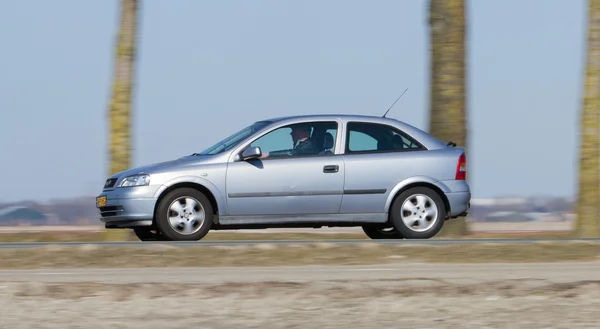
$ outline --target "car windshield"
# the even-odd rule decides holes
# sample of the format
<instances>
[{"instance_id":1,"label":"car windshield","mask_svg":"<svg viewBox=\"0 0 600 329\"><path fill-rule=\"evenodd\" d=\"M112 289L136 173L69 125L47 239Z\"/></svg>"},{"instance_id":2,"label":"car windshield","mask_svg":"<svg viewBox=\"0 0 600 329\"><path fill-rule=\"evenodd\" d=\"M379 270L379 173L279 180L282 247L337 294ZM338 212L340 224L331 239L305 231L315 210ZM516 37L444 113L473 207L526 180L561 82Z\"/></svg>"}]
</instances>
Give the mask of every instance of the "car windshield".
<instances>
[{"instance_id":1,"label":"car windshield","mask_svg":"<svg viewBox=\"0 0 600 329\"><path fill-rule=\"evenodd\" d=\"M242 141L259 130L263 128L271 123L270 121L259 121L237 132L208 148L199 153L195 153L194 155L212 155L220 153L229 150L237 145Z\"/></svg>"}]
</instances>

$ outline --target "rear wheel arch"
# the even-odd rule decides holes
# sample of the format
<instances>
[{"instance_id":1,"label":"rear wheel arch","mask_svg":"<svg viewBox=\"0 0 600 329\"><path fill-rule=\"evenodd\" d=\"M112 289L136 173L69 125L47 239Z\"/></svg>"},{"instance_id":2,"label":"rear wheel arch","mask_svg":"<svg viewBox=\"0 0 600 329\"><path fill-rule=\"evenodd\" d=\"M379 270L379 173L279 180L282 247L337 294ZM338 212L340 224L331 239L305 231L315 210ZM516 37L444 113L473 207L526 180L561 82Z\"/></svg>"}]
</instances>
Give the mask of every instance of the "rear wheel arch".
<instances>
[{"instance_id":1,"label":"rear wheel arch","mask_svg":"<svg viewBox=\"0 0 600 329\"><path fill-rule=\"evenodd\" d=\"M445 216L450 213L451 209L450 208L450 203L445 194L439 187L432 183L426 182L414 182L416 183L411 183L404 186L398 190L390 201L387 207L388 217L388 222L390 219L389 215L392 207L397 198L404 192L409 189L417 187L423 187L428 188L432 190L437 193L442 200L444 204L446 213Z\"/></svg>"}]
</instances>

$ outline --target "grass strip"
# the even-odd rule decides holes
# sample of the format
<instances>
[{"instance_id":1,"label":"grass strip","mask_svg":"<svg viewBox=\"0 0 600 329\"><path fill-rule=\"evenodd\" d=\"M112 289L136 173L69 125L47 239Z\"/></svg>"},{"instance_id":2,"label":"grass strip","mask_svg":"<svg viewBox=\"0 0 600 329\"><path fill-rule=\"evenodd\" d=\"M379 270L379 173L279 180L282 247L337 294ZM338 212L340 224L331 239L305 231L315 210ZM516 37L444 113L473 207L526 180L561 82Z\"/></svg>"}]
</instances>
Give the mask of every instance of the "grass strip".
<instances>
[{"instance_id":1,"label":"grass strip","mask_svg":"<svg viewBox=\"0 0 600 329\"><path fill-rule=\"evenodd\" d=\"M584 242L541 242L529 244L485 244L451 245L380 245L372 243L353 245L336 245L331 243L318 242L306 245L292 244L288 245L260 244L253 246L175 246L168 244L151 244L136 246L110 246L86 245L74 247L53 245L36 248L14 249L0 249L0 269L71 268L137 268L160 267L252 266L309 265L362 265L409 262L460 263L514 262L547 262L596 261L600 260L600 243Z\"/></svg>"}]
</instances>

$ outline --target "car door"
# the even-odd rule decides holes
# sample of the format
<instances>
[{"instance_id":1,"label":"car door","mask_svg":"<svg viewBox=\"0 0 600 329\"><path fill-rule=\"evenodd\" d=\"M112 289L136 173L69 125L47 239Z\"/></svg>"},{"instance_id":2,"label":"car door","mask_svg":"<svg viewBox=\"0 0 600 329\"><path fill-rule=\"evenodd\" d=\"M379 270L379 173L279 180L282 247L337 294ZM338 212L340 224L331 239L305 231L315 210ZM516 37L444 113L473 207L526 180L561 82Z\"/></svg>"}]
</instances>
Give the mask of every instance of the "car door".
<instances>
[{"instance_id":1,"label":"car door","mask_svg":"<svg viewBox=\"0 0 600 329\"><path fill-rule=\"evenodd\" d=\"M320 147L312 154L285 154L285 149L293 149L291 134L294 124L276 128L253 141L249 146L260 146L263 155L269 153L266 158L230 162L227 169L226 187L227 215L231 216L262 215L302 215L337 214L341 203L344 181L344 165L341 157L327 150L335 150L338 122L334 121L304 123L312 128L313 132L311 136L313 145ZM327 142L324 136L330 134Z\"/></svg>"}]
</instances>

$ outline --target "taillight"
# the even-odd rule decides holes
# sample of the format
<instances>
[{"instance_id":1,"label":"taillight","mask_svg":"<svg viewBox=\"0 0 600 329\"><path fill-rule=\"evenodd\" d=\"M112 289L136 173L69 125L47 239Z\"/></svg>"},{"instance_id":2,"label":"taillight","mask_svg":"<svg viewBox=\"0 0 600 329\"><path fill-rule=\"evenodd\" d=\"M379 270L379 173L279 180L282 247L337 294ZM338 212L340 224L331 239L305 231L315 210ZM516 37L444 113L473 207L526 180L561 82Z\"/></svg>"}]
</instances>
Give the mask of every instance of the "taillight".
<instances>
[{"instance_id":1,"label":"taillight","mask_svg":"<svg viewBox=\"0 0 600 329\"><path fill-rule=\"evenodd\" d=\"M456 169L455 179L458 180L466 180L466 164L467 166L466 160L466 156L463 152L459 157Z\"/></svg>"}]
</instances>

